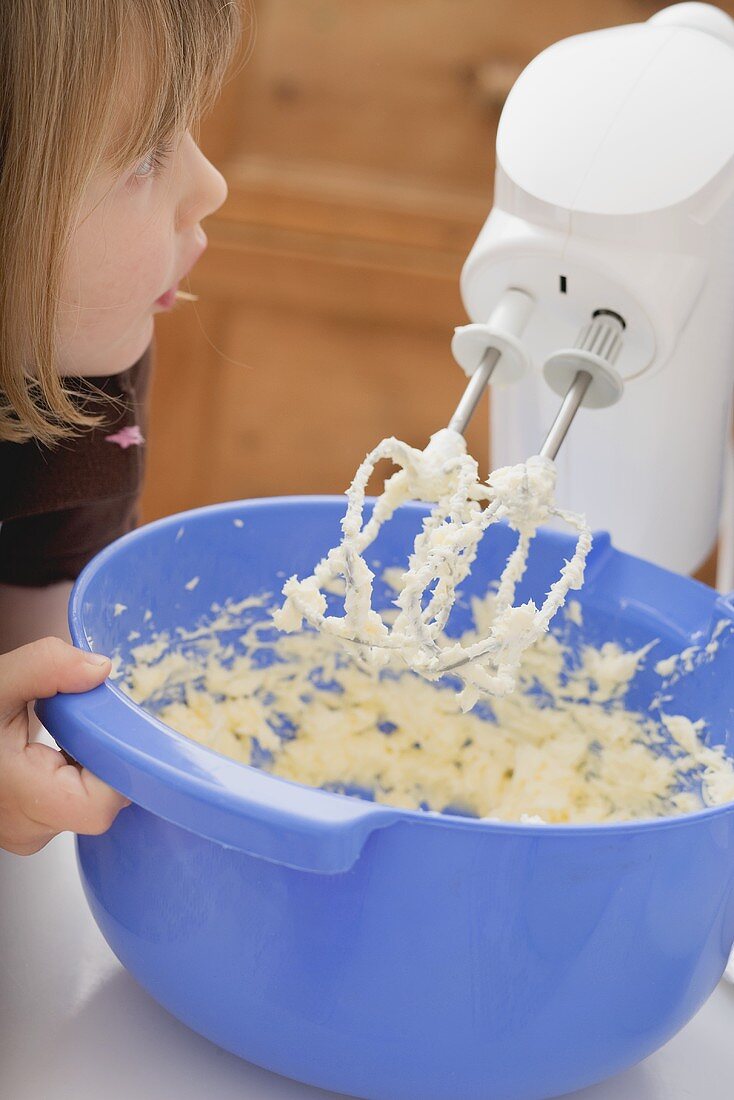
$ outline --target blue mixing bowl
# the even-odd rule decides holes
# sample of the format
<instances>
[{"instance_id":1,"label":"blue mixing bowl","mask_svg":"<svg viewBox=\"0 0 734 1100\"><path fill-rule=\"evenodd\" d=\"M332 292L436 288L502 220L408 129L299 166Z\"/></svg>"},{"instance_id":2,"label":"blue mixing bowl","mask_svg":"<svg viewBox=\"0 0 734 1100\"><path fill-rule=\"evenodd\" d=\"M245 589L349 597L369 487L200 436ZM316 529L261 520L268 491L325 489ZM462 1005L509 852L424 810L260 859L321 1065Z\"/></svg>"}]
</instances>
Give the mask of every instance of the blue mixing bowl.
<instances>
[{"instance_id":1,"label":"blue mixing bowl","mask_svg":"<svg viewBox=\"0 0 734 1100\"><path fill-rule=\"evenodd\" d=\"M78 838L79 861L87 898L103 934L122 963L161 1004L195 1030L254 1063L299 1080L371 1100L538 1100L575 1090L627 1068L663 1045L698 1010L720 979L734 938L734 806L674 818L586 827L507 824L402 810L301 786L236 763L168 729L109 683L83 696L61 695L38 704L39 715L62 747L134 801L105 836ZM342 498L283 498L210 507L154 523L120 539L86 567L71 597L70 623L76 644L125 655L151 627L189 627L217 602L281 588L284 575L308 573L339 536ZM660 658L708 638L719 619L734 621L734 600L617 551L599 535L588 565L580 641L638 647L657 637ZM669 711L707 720L710 740L730 746L734 725L734 630L725 629L716 656L672 687ZM519 597L541 596L570 552L571 539L550 530L541 534ZM385 566L404 562L424 509L404 507L375 544L374 558ZM486 541L467 586L482 593L504 562L513 537L499 526ZM659 676L643 668L631 685L630 705L645 707L660 686Z\"/></svg>"}]
</instances>

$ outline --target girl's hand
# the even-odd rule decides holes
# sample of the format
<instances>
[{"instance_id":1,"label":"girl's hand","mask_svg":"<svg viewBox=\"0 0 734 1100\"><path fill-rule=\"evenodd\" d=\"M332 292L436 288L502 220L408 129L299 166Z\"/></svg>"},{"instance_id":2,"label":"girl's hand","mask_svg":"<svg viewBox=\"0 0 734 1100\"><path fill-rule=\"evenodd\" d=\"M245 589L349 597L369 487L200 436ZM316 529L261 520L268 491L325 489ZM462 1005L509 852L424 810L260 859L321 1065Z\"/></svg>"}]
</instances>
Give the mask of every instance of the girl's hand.
<instances>
[{"instance_id":1,"label":"girl's hand","mask_svg":"<svg viewBox=\"0 0 734 1100\"><path fill-rule=\"evenodd\" d=\"M39 850L59 832L67 830L85 834L101 834L109 828L117 814L129 801L82 767L68 762L62 753L44 744L30 743L27 704L38 698L47 698L59 692L85 692L99 685L109 675L111 663L108 658L79 650L57 638L49 637L0 655L0 847L17 854L30 854Z\"/></svg>"}]
</instances>

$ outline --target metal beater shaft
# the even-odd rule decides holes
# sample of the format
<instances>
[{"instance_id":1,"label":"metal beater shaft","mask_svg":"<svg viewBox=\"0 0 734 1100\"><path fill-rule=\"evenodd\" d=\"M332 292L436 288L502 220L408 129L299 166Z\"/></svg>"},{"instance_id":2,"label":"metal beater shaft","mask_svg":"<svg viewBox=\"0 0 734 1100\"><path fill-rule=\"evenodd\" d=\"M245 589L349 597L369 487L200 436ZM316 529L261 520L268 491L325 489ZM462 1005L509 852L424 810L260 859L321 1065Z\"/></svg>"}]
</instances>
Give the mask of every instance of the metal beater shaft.
<instances>
[{"instance_id":1,"label":"metal beater shaft","mask_svg":"<svg viewBox=\"0 0 734 1100\"><path fill-rule=\"evenodd\" d=\"M448 425L449 428L463 435L488 383L501 355L500 349L488 346L478 366L472 375L455 411Z\"/></svg>"},{"instance_id":2,"label":"metal beater shaft","mask_svg":"<svg viewBox=\"0 0 734 1100\"><path fill-rule=\"evenodd\" d=\"M556 418L547 435L539 454L554 461L592 380L592 376L588 371L579 370L564 399Z\"/></svg>"}]
</instances>

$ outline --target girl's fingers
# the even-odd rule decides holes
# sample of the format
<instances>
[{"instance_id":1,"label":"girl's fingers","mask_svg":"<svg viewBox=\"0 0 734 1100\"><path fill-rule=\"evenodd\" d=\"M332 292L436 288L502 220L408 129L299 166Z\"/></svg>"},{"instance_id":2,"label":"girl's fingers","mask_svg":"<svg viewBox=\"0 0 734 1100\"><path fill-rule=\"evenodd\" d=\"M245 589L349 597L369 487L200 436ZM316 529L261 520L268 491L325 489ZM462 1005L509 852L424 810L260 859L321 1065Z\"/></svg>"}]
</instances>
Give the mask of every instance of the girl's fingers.
<instances>
[{"instance_id":1,"label":"girl's fingers","mask_svg":"<svg viewBox=\"0 0 734 1100\"><path fill-rule=\"evenodd\" d=\"M40 698L47 698L59 692L84 692L100 684L110 672L111 664L109 658L77 649L57 638L48 637L21 647L0 656L0 737L2 733L2 722L14 718L28 703Z\"/></svg>"},{"instance_id":2,"label":"girl's fingers","mask_svg":"<svg viewBox=\"0 0 734 1100\"><path fill-rule=\"evenodd\" d=\"M58 832L69 830L77 833L98 834L108 830L118 812L130 802L75 762L68 762L62 753L44 744L28 742L27 704L38 698L48 697L60 692L85 692L99 685L110 672L111 663L108 658L79 650L56 638L46 638L0 656L0 845L21 855L37 851Z\"/></svg>"},{"instance_id":3,"label":"girl's fingers","mask_svg":"<svg viewBox=\"0 0 734 1100\"><path fill-rule=\"evenodd\" d=\"M25 830L17 839L11 836L3 838L2 848L12 854L24 856L34 854L42 849L56 834L47 830L35 831L32 835Z\"/></svg>"},{"instance_id":4,"label":"girl's fingers","mask_svg":"<svg viewBox=\"0 0 734 1100\"><path fill-rule=\"evenodd\" d=\"M129 804L129 800L111 788L87 770L66 762L61 753L45 745L34 743L5 763L11 771L5 778L12 784L20 813L42 832L47 829L53 834L67 830L84 834L100 834L108 829L121 809Z\"/></svg>"}]
</instances>

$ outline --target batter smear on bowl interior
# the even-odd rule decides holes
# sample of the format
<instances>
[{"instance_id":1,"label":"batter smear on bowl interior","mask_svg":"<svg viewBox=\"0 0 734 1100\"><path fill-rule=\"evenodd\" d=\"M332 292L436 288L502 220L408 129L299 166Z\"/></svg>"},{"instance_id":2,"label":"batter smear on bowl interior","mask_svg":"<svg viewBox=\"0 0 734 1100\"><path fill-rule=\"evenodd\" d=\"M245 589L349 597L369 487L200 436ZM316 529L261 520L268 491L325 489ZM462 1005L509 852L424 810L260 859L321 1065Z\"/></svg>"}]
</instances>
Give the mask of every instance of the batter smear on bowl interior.
<instances>
[{"instance_id":1,"label":"batter smear on bowl interior","mask_svg":"<svg viewBox=\"0 0 734 1100\"><path fill-rule=\"evenodd\" d=\"M581 624L580 606L573 600L558 633L547 633L524 653L515 691L463 711L450 677L433 684L396 661L376 671L346 652L338 639L309 630L284 636L272 628L272 597L254 598L215 614L210 623L188 636L162 636L133 650L133 660L119 675L128 693L174 729L223 754L300 783L356 794L405 808L455 812L505 821L541 821L547 823L602 823L671 815L734 800L734 770L721 749L705 745L703 725L676 714L643 714L625 709L624 696L641 663L652 660L652 645L629 653L610 642L599 648L583 647L571 662L562 634ZM496 596L473 602L474 629L460 641L467 646L491 628Z\"/></svg>"}]
</instances>

